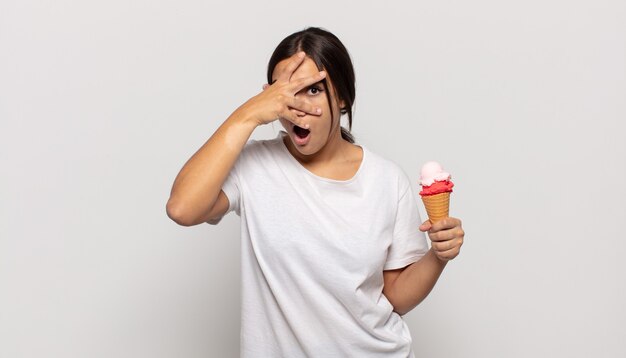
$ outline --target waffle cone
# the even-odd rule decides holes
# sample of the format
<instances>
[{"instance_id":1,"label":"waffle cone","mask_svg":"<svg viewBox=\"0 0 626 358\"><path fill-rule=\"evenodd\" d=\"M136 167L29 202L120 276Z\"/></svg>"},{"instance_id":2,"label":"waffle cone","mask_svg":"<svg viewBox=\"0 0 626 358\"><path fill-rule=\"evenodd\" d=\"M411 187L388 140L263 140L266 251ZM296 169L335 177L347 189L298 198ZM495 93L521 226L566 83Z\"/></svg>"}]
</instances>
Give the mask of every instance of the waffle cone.
<instances>
[{"instance_id":1,"label":"waffle cone","mask_svg":"<svg viewBox=\"0 0 626 358\"><path fill-rule=\"evenodd\" d=\"M430 221L434 223L440 220L449 216L449 202L450 192L447 192L438 194L425 196L421 197L424 204Z\"/></svg>"}]
</instances>

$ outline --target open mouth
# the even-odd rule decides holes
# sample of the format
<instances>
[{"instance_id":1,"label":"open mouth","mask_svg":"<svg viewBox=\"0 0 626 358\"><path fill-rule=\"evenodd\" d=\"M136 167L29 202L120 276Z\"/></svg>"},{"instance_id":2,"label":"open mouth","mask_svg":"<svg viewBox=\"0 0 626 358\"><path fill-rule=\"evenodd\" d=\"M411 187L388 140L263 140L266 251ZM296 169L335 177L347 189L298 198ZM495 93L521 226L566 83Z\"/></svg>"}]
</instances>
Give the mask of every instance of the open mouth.
<instances>
[{"instance_id":1,"label":"open mouth","mask_svg":"<svg viewBox=\"0 0 626 358\"><path fill-rule=\"evenodd\" d=\"M310 131L310 130L302 128L296 125L294 125L294 133L300 138L305 138L309 135Z\"/></svg>"},{"instance_id":2,"label":"open mouth","mask_svg":"<svg viewBox=\"0 0 626 358\"><path fill-rule=\"evenodd\" d=\"M305 145L309 142L310 136L310 130L294 125L293 130L294 136L293 134L293 139L296 145L303 146Z\"/></svg>"}]
</instances>

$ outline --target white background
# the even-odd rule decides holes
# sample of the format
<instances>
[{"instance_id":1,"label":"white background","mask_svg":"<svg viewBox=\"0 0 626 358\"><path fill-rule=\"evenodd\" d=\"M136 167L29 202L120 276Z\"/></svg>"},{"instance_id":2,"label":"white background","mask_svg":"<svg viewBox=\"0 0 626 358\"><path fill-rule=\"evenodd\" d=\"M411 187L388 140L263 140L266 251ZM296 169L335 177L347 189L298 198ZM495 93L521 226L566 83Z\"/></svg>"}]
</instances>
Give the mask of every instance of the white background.
<instances>
[{"instance_id":1,"label":"white background","mask_svg":"<svg viewBox=\"0 0 626 358\"><path fill-rule=\"evenodd\" d=\"M467 239L460 256L449 264L431 295L407 316L418 357L626 357L625 201L626 164L626 4L622 1L357 1L267 2L143 0L80 1L2 0L0 12L0 357L237 357L239 353L239 217L230 213L219 226L180 227L168 218L164 208L178 170L235 108L262 89L268 59L280 39L307 26L321 26L336 34L350 51L358 78L353 132L358 142L401 165L417 186L419 165L430 159L442 162L455 181L451 215L463 219ZM274 138L281 125L259 127L253 138Z\"/></svg>"}]
</instances>

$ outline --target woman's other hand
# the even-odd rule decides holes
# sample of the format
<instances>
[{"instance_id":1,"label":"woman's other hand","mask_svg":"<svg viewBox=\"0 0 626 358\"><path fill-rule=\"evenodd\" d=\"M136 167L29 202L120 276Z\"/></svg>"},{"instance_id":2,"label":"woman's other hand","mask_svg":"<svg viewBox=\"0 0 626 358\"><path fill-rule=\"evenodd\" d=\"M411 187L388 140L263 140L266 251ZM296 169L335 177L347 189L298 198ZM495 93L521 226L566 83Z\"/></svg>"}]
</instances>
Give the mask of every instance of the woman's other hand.
<instances>
[{"instance_id":1,"label":"woman's other hand","mask_svg":"<svg viewBox=\"0 0 626 358\"><path fill-rule=\"evenodd\" d=\"M431 247L438 259L444 262L454 259L459 253L464 240L464 231L462 228L462 224L460 219L449 217L432 224L428 219L419 228L420 231L427 232L431 242Z\"/></svg>"}]
</instances>

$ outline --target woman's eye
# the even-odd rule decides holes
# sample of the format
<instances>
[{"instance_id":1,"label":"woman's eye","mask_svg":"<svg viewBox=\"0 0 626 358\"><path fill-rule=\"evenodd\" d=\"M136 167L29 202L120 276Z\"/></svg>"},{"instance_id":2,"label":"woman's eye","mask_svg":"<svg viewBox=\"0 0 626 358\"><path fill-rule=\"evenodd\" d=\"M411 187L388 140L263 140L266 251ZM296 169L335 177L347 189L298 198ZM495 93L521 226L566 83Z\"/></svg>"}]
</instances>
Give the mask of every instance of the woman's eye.
<instances>
[{"instance_id":1,"label":"woman's eye","mask_svg":"<svg viewBox=\"0 0 626 358\"><path fill-rule=\"evenodd\" d=\"M309 91L309 93L314 95L317 94L321 92L321 89L317 87L310 87L308 91Z\"/></svg>"}]
</instances>

